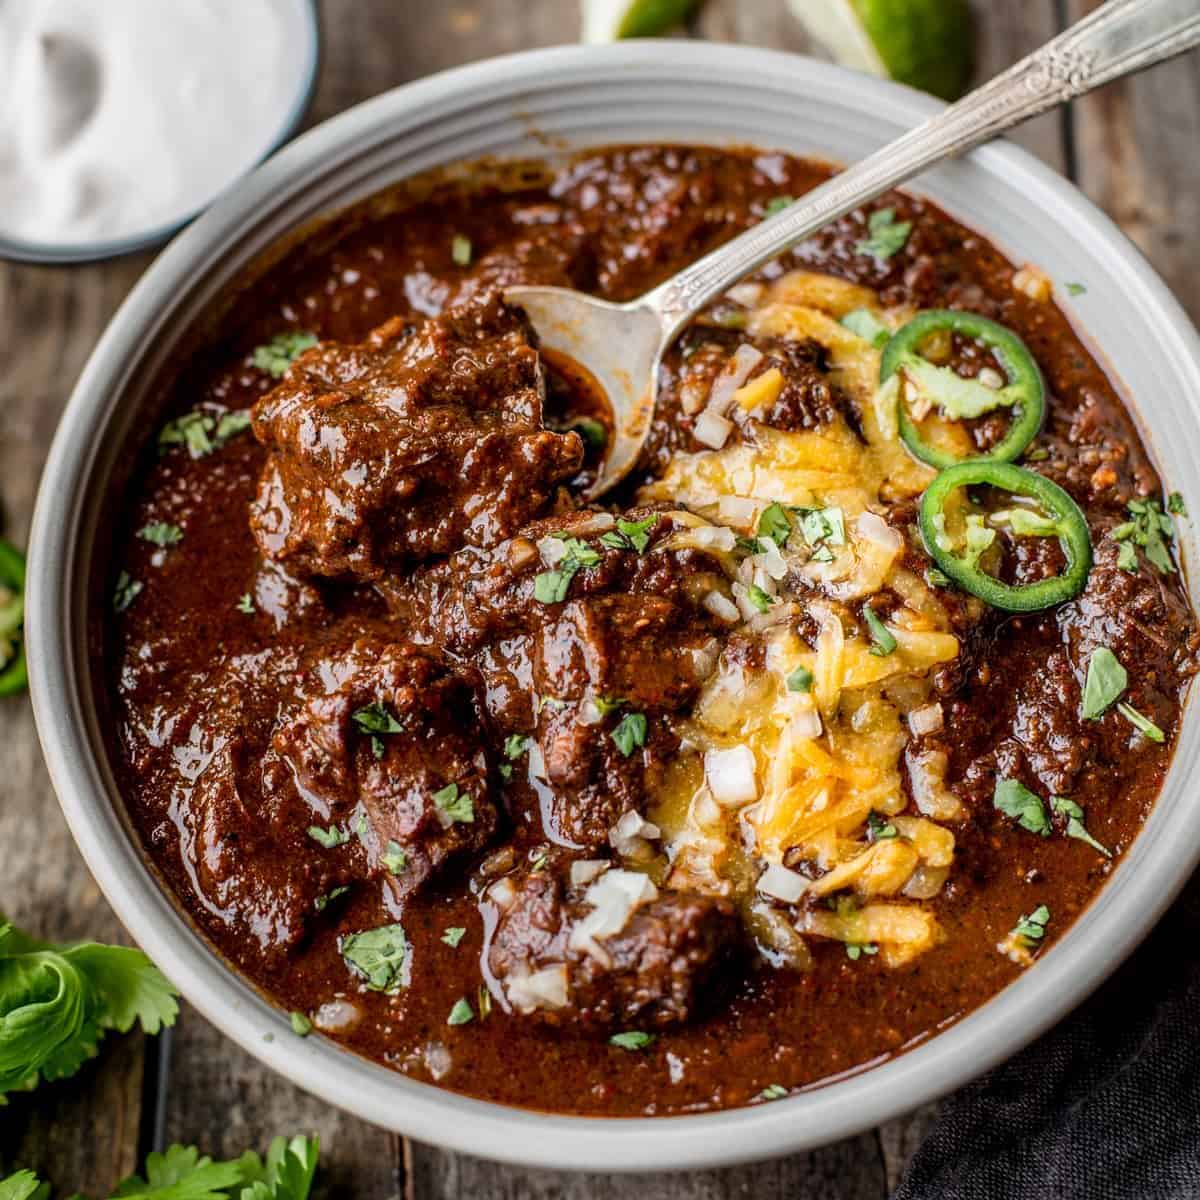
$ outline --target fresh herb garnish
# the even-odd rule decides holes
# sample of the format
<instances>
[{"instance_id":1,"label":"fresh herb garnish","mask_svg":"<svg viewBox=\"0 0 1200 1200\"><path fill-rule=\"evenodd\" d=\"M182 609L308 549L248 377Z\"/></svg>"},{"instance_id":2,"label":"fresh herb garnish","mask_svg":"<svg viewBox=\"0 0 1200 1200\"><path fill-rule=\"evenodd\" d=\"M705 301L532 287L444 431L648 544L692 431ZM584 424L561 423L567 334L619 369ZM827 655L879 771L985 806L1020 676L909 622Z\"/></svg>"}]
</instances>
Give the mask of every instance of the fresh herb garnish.
<instances>
[{"instance_id":1,"label":"fresh herb garnish","mask_svg":"<svg viewBox=\"0 0 1200 1200\"><path fill-rule=\"evenodd\" d=\"M841 325L870 343L877 349L881 349L890 339L891 331L868 309L860 308L845 314L840 321Z\"/></svg>"},{"instance_id":2,"label":"fresh herb garnish","mask_svg":"<svg viewBox=\"0 0 1200 1200\"><path fill-rule=\"evenodd\" d=\"M630 1031L614 1034L609 1039L609 1044L630 1051L646 1049L655 1041L655 1035L640 1031Z\"/></svg>"},{"instance_id":3,"label":"fresh herb garnish","mask_svg":"<svg viewBox=\"0 0 1200 1200\"><path fill-rule=\"evenodd\" d=\"M357 710L351 715L351 719L360 732L370 735L370 742L373 754L376 759L382 759L384 754L383 736L402 732L403 728L382 702L378 701Z\"/></svg>"},{"instance_id":4,"label":"fresh herb garnish","mask_svg":"<svg viewBox=\"0 0 1200 1200\"><path fill-rule=\"evenodd\" d=\"M798 666L786 676L786 684L788 691L806 693L810 692L814 681L813 672L804 666Z\"/></svg>"},{"instance_id":5,"label":"fresh herb garnish","mask_svg":"<svg viewBox=\"0 0 1200 1200\"><path fill-rule=\"evenodd\" d=\"M97 1053L99 1042L107 1031L127 1032L138 1023L148 1035L174 1023L178 1011L174 988L140 950L85 941L60 944L41 942L17 930L0 915L0 1107L7 1093L32 1089L41 1081L69 1077Z\"/></svg>"},{"instance_id":6,"label":"fresh herb garnish","mask_svg":"<svg viewBox=\"0 0 1200 1200\"><path fill-rule=\"evenodd\" d=\"M393 876L397 876L403 873L407 865L407 854L401 845L394 840L388 840L384 853L380 857L380 861L384 868Z\"/></svg>"},{"instance_id":7,"label":"fresh herb garnish","mask_svg":"<svg viewBox=\"0 0 1200 1200\"><path fill-rule=\"evenodd\" d=\"M256 608L252 596L248 591L241 596L236 607L239 612L249 615L255 614Z\"/></svg>"},{"instance_id":8,"label":"fresh herb garnish","mask_svg":"<svg viewBox=\"0 0 1200 1200\"><path fill-rule=\"evenodd\" d=\"M326 894L321 895L315 898L314 907L318 913L325 911L329 904L341 896L347 893L350 889L349 885L340 885L332 889Z\"/></svg>"},{"instance_id":9,"label":"fresh herb garnish","mask_svg":"<svg viewBox=\"0 0 1200 1200\"><path fill-rule=\"evenodd\" d=\"M449 927L444 932L440 940L445 944L453 948L457 948L466 933L466 927Z\"/></svg>"},{"instance_id":10,"label":"fresh herb garnish","mask_svg":"<svg viewBox=\"0 0 1200 1200\"><path fill-rule=\"evenodd\" d=\"M121 613L127 610L144 588L144 584L140 581L134 579L125 571L121 571L118 575L114 591L113 602L114 612Z\"/></svg>"},{"instance_id":11,"label":"fresh herb garnish","mask_svg":"<svg viewBox=\"0 0 1200 1200\"><path fill-rule=\"evenodd\" d=\"M771 1101L783 1098L789 1094L788 1090L785 1086L778 1084L770 1084L757 1094L754 1099L760 1101Z\"/></svg>"},{"instance_id":12,"label":"fresh herb garnish","mask_svg":"<svg viewBox=\"0 0 1200 1200\"><path fill-rule=\"evenodd\" d=\"M511 780L513 775L513 768L511 764L507 763L503 763L498 765L498 772L501 778L506 782Z\"/></svg>"},{"instance_id":13,"label":"fresh herb garnish","mask_svg":"<svg viewBox=\"0 0 1200 1200\"><path fill-rule=\"evenodd\" d=\"M164 548L177 544L183 538L183 531L179 526L164 522L154 522L146 525L139 530L137 534L139 538L159 547Z\"/></svg>"},{"instance_id":14,"label":"fresh herb garnish","mask_svg":"<svg viewBox=\"0 0 1200 1200\"><path fill-rule=\"evenodd\" d=\"M640 521L634 522L619 517L616 522L616 529L604 533L599 540L605 547L616 550L631 550L641 554L648 546L650 533L658 524L661 515L655 513Z\"/></svg>"},{"instance_id":15,"label":"fresh herb garnish","mask_svg":"<svg viewBox=\"0 0 1200 1200\"><path fill-rule=\"evenodd\" d=\"M1124 541L1119 544L1117 558L1117 566L1128 573L1136 574L1139 568L1137 554L1132 541Z\"/></svg>"},{"instance_id":16,"label":"fresh herb garnish","mask_svg":"<svg viewBox=\"0 0 1200 1200\"><path fill-rule=\"evenodd\" d=\"M456 265L465 267L470 264L473 253L473 248L470 239L463 235L454 235L451 244L451 254L452 260Z\"/></svg>"},{"instance_id":17,"label":"fresh herb garnish","mask_svg":"<svg viewBox=\"0 0 1200 1200\"><path fill-rule=\"evenodd\" d=\"M335 848L345 844L350 840L350 833L336 826L325 828L316 825L312 825L307 828L307 835L319 843L323 847L327 849Z\"/></svg>"},{"instance_id":18,"label":"fresh herb garnish","mask_svg":"<svg viewBox=\"0 0 1200 1200\"><path fill-rule=\"evenodd\" d=\"M370 990L394 994L404 986L403 971L408 951L407 940L402 925L392 924L346 936L340 940L340 951L348 968L363 979Z\"/></svg>"},{"instance_id":19,"label":"fresh herb garnish","mask_svg":"<svg viewBox=\"0 0 1200 1200\"><path fill-rule=\"evenodd\" d=\"M895 217L895 208L887 207L872 212L868 218L868 237L858 242L855 248L855 253L873 256L880 259L887 259L892 257L904 247L912 230L912 222L908 221L896 222Z\"/></svg>"},{"instance_id":20,"label":"fresh herb garnish","mask_svg":"<svg viewBox=\"0 0 1200 1200\"><path fill-rule=\"evenodd\" d=\"M512 734L505 739L504 752L508 759L515 760L525 753L531 739L525 734Z\"/></svg>"},{"instance_id":21,"label":"fresh herb garnish","mask_svg":"<svg viewBox=\"0 0 1200 1200\"><path fill-rule=\"evenodd\" d=\"M1095 649L1089 659L1082 700L1082 715L1084 719L1095 720L1100 718L1125 690L1128 684L1128 677L1125 669L1110 649L1101 645Z\"/></svg>"},{"instance_id":22,"label":"fresh herb garnish","mask_svg":"<svg viewBox=\"0 0 1200 1200\"><path fill-rule=\"evenodd\" d=\"M1186 505L1183 497L1181 493L1177 491L1169 494L1167 501L1167 511L1175 515L1186 517L1187 513Z\"/></svg>"},{"instance_id":23,"label":"fresh herb garnish","mask_svg":"<svg viewBox=\"0 0 1200 1200\"><path fill-rule=\"evenodd\" d=\"M761 613L766 613L777 600L757 584L751 584L747 589L747 600Z\"/></svg>"},{"instance_id":24,"label":"fresh herb garnish","mask_svg":"<svg viewBox=\"0 0 1200 1200\"><path fill-rule=\"evenodd\" d=\"M847 957L853 961L856 961L864 954L871 956L878 954L878 945L874 943L857 943L851 942L845 944L845 950Z\"/></svg>"},{"instance_id":25,"label":"fresh herb garnish","mask_svg":"<svg viewBox=\"0 0 1200 1200\"><path fill-rule=\"evenodd\" d=\"M167 423L160 432L157 440L160 453L171 446L184 446L193 460L204 457L225 445L232 438L250 427L251 420L249 410L234 410L217 415L201 410L195 410Z\"/></svg>"},{"instance_id":26,"label":"fresh herb garnish","mask_svg":"<svg viewBox=\"0 0 1200 1200\"><path fill-rule=\"evenodd\" d=\"M629 757L635 749L645 745L648 729L647 717L642 712L629 712L624 715L610 736L623 756Z\"/></svg>"},{"instance_id":27,"label":"fresh herb garnish","mask_svg":"<svg viewBox=\"0 0 1200 1200\"><path fill-rule=\"evenodd\" d=\"M1135 709L1128 703L1122 702L1117 705L1117 710L1147 739L1156 743L1163 743L1165 739L1165 734L1155 723Z\"/></svg>"},{"instance_id":28,"label":"fresh herb garnish","mask_svg":"<svg viewBox=\"0 0 1200 1200\"><path fill-rule=\"evenodd\" d=\"M592 698L597 710L602 717L607 716L628 704L628 700L622 697L597 695Z\"/></svg>"},{"instance_id":29,"label":"fresh herb garnish","mask_svg":"<svg viewBox=\"0 0 1200 1200\"><path fill-rule=\"evenodd\" d=\"M781 548L785 547L792 530L792 525L786 509L782 504L775 502L767 506L760 515L757 528L757 537L771 539Z\"/></svg>"},{"instance_id":30,"label":"fresh herb garnish","mask_svg":"<svg viewBox=\"0 0 1200 1200\"><path fill-rule=\"evenodd\" d=\"M533 859L530 868L531 872L537 873L544 870L549 860L548 854L543 852Z\"/></svg>"},{"instance_id":31,"label":"fresh herb garnish","mask_svg":"<svg viewBox=\"0 0 1200 1200\"><path fill-rule=\"evenodd\" d=\"M1044 904L1039 906L1029 915L1022 915L1010 934L1010 938L1029 949L1033 949L1041 942L1044 937L1048 923L1051 918L1050 910Z\"/></svg>"},{"instance_id":32,"label":"fresh herb garnish","mask_svg":"<svg viewBox=\"0 0 1200 1200\"><path fill-rule=\"evenodd\" d=\"M1051 796L1051 806L1054 812L1061 814L1067 818L1066 832L1069 837L1085 842L1106 858L1111 858L1113 853L1090 835L1085 826L1085 816L1083 808L1067 797Z\"/></svg>"},{"instance_id":33,"label":"fresh herb garnish","mask_svg":"<svg viewBox=\"0 0 1200 1200\"><path fill-rule=\"evenodd\" d=\"M795 197L787 194L780 194L770 199L764 207L764 217L770 217L780 212L795 202Z\"/></svg>"},{"instance_id":34,"label":"fresh herb garnish","mask_svg":"<svg viewBox=\"0 0 1200 1200\"><path fill-rule=\"evenodd\" d=\"M876 841L894 838L898 836L898 831L895 825L888 821L885 816L872 809L867 816L867 824L871 841Z\"/></svg>"},{"instance_id":35,"label":"fresh herb garnish","mask_svg":"<svg viewBox=\"0 0 1200 1200\"><path fill-rule=\"evenodd\" d=\"M1042 799L1015 779L1004 778L996 781L993 800L995 808L1017 821L1018 825L1030 832L1048 837L1051 831L1051 823Z\"/></svg>"},{"instance_id":36,"label":"fresh herb garnish","mask_svg":"<svg viewBox=\"0 0 1200 1200\"><path fill-rule=\"evenodd\" d=\"M468 1023L474 1019L474 1013L468 1000L464 997L458 1000L452 1008L447 1019L447 1024L451 1026L459 1026Z\"/></svg>"},{"instance_id":37,"label":"fresh herb garnish","mask_svg":"<svg viewBox=\"0 0 1200 1200\"><path fill-rule=\"evenodd\" d=\"M268 342L255 348L251 360L253 366L268 373L275 378L280 378L285 374L292 363L302 352L316 345L319 339L312 333L307 331L289 331L277 335Z\"/></svg>"},{"instance_id":38,"label":"fresh herb garnish","mask_svg":"<svg viewBox=\"0 0 1200 1200\"><path fill-rule=\"evenodd\" d=\"M843 510L839 507L827 507L818 509L808 509L798 508L794 510L799 518L800 529L806 543L811 547L818 547L826 549L830 546L841 546L846 542ZM833 557L830 553L819 561L827 561Z\"/></svg>"},{"instance_id":39,"label":"fresh herb garnish","mask_svg":"<svg viewBox=\"0 0 1200 1200\"><path fill-rule=\"evenodd\" d=\"M1148 561L1162 574L1174 574L1175 566L1170 554L1168 543L1174 536L1174 525L1170 516L1164 512L1158 500L1153 498L1129 500L1127 507L1131 519L1113 529L1111 535L1118 542L1130 541L1142 549ZM1122 561L1118 562L1123 569L1129 569ZM1132 557L1126 554L1126 562Z\"/></svg>"},{"instance_id":40,"label":"fresh herb garnish","mask_svg":"<svg viewBox=\"0 0 1200 1200\"><path fill-rule=\"evenodd\" d=\"M893 653L897 648L898 643L895 637L874 611L871 603L867 602L862 605L862 614L873 644L870 649L870 654L877 657L884 657Z\"/></svg>"},{"instance_id":41,"label":"fresh herb garnish","mask_svg":"<svg viewBox=\"0 0 1200 1200\"><path fill-rule=\"evenodd\" d=\"M566 547L564 555L555 569L539 573L535 578L534 596L540 603L559 603L565 599L572 579L580 569L597 565L600 561L600 556L594 549L578 538L565 537L557 539Z\"/></svg>"},{"instance_id":42,"label":"fresh herb garnish","mask_svg":"<svg viewBox=\"0 0 1200 1200\"><path fill-rule=\"evenodd\" d=\"M437 808L448 817L450 822L473 823L475 819L473 799L466 791L460 791L458 783L452 782L434 794L433 799Z\"/></svg>"},{"instance_id":43,"label":"fresh herb garnish","mask_svg":"<svg viewBox=\"0 0 1200 1200\"><path fill-rule=\"evenodd\" d=\"M302 1012L294 1010L289 1014L291 1027L294 1033L301 1037L306 1037L311 1033L313 1026L311 1020Z\"/></svg>"},{"instance_id":44,"label":"fresh herb garnish","mask_svg":"<svg viewBox=\"0 0 1200 1200\"><path fill-rule=\"evenodd\" d=\"M1066 289L1069 295L1076 296L1087 293L1087 288L1083 283L1071 281L1066 284Z\"/></svg>"}]
</instances>

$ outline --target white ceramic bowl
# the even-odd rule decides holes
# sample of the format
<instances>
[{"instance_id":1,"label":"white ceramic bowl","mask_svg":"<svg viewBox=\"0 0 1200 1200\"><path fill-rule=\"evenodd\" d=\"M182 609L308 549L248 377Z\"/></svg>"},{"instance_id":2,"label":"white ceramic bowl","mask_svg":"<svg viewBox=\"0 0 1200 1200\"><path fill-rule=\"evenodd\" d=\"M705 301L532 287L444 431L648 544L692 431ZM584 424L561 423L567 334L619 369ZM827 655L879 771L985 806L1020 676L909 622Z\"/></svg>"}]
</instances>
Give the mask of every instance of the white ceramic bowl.
<instances>
[{"instance_id":1,"label":"white ceramic bowl","mask_svg":"<svg viewBox=\"0 0 1200 1200\"><path fill-rule=\"evenodd\" d=\"M380 1125L473 1154L548 1167L610 1171L700 1167L797 1151L852 1134L953 1089L1011 1054L1070 1011L1131 951L1168 904L1199 858L1193 778L1200 752L1200 725L1190 711L1163 796L1106 887L1070 932L1015 983L977 1012L894 1060L777 1103L723 1113L651 1119L588 1119L536 1114L460 1097L369 1063L321 1038L296 1039L285 1019L217 957L166 896L128 830L105 756L97 712L96 653L87 633L90 606L105 601L105 511L123 484L130 442L146 437L148 385L186 327L242 266L283 233L420 170L482 155L542 155L550 147L660 140L751 144L844 161L862 156L936 110L935 103L908 90L794 56L681 41L539 51L481 63L400 88L316 128L261 167L176 240L138 284L99 343L71 399L46 467L32 532L28 592L30 672L39 731L61 805L95 877L129 931L203 1013L249 1052L311 1092ZM933 172L914 187L996 241L1015 261L1038 263L1058 281L1083 281L1088 292L1064 302L1145 410L1142 428L1167 479L1199 514L1200 340L1167 289L1115 227L1070 185L1012 145L995 145Z\"/></svg>"}]
</instances>

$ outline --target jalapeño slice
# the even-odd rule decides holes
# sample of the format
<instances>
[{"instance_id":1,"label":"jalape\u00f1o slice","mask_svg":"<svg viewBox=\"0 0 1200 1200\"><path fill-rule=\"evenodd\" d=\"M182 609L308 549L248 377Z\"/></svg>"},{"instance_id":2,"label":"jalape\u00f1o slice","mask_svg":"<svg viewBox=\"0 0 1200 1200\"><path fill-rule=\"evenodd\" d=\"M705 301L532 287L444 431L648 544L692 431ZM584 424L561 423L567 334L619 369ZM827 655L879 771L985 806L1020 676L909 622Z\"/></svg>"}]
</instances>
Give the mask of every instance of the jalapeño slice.
<instances>
[{"instance_id":1,"label":"jalape\u00f1o slice","mask_svg":"<svg viewBox=\"0 0 1200 1200\"><path fill-rule=\"evenodd\" d=\"M1011 464L982 459L963 461L941 472L927 488L920 503L919 524L924 544L940 570L959 586L994 607L1008 612L1029 612L1044 609L1075 597L1084 587L1092 564L1092 547L1085 516L1072 498L1059 486L1038 473ZM1040 534L1056 536L1068 561L1063 574L1026 585L1009 585L986 573L978 564L978 555L957 554L945 534L944 513L947 500L956 489L984 484L1034 502L1046 516L1036 521Z\"/></svg>"},{"instance_id":2,"label":"jalape\u00f1o slice","mask_svg":"<svg viewBox=\"0 0 1200 1200\"><path fill-rule=\"evenodd\" d=\"M885 347L881 358L880 383L885 383L901 369L907 376L925 389L948 417L962 419L977 417L1005 406L1012 409L1012 422L1006 435L986 453L970 456L1000 462L1014 462L1039 432L1045 411L1045 387L1041 371L1023 341L1008 328L976 313L947 310L931 310L920 313L892 336ZM999 363L1006 378L1003 386L992 389L975 380L958 376L951 368L935 366L922 357L918 349L927 337L939 332L957 333L984 343ZM898 403L898 432L909 451L922 462L942 470L963 460L926 442L902 401Z\"/></svg>"}]
</instances>

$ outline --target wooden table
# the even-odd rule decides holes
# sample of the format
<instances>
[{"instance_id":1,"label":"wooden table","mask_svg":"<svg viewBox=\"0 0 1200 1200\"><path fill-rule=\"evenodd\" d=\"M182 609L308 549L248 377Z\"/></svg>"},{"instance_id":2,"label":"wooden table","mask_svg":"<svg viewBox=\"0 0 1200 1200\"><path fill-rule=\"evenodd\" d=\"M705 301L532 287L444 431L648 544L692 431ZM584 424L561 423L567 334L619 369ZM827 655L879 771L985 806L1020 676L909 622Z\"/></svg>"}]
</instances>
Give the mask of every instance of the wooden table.
<instances>
[{"instance_id":1,"label":"wooden table","mask_svg":"<svg viewBox=\"0 0 1200 1200\"><path fill-rule=\"evenodd\" d=\"M318 1132L323 1146L319 1193L367 1200L518 1197L610 1197L635 1189L648 1200L702 1198L877 1200L889 1193L933 1117L933 1106L840 1144L756 1167L632 1179L514 1169L408 1142L333 1109L270 1074L185 1005L176 1029L161 1039L109 1038L99 1058L76 1077L0 1107L0 1175L20 1164L40 1169L64 1195L79 1190L102 1196L150 1150L170 1141L193 1142L216 1157L233 1157L281 1132ZM1193 55L1043 118L1016 134L1017 141L1075 181L1128 232L1198 320L1200 316L1200 59ZM23 544L38 478L61 409L103 326L151 259L147 254L97 266L55 269L0 264L0 487L8 536ZM575 0L324 0L325 55L311 120L317 122L369 96L435 70L501 53L577 39ZM47 938L124 937L73 846L50 787L26 700L0 702L0 846L4 847L0 905L17 923ZM980 77L992 74L1082 14L1092 0L978 0ZM809 51L783 0L710 0L689 31L692 36Z\"/></svg>"}]
</instances>

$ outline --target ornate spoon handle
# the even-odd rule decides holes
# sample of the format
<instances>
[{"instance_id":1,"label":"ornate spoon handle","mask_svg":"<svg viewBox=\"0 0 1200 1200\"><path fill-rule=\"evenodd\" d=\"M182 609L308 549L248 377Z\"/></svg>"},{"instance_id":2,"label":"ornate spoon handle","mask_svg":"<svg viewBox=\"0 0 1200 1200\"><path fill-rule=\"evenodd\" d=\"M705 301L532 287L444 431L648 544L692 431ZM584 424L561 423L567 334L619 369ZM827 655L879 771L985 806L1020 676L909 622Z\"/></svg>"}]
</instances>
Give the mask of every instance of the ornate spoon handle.
<instances>
[{"instance_id":1,"label":"ornate spoon handle","mask_svg":"<svg viewBox=\"0 0 1200 1200\"><path fill-rule=\"evenodd\" d=\"M639 302L658 312L667 341L696 311L744 276L819 229L943 159L962 153L1045 111L1104 84L1200 45L1200 0L1112 0L1002 74L874 154L858 162L785 209L701 259L647 295Z\"/></svg>"}]
</instances>

